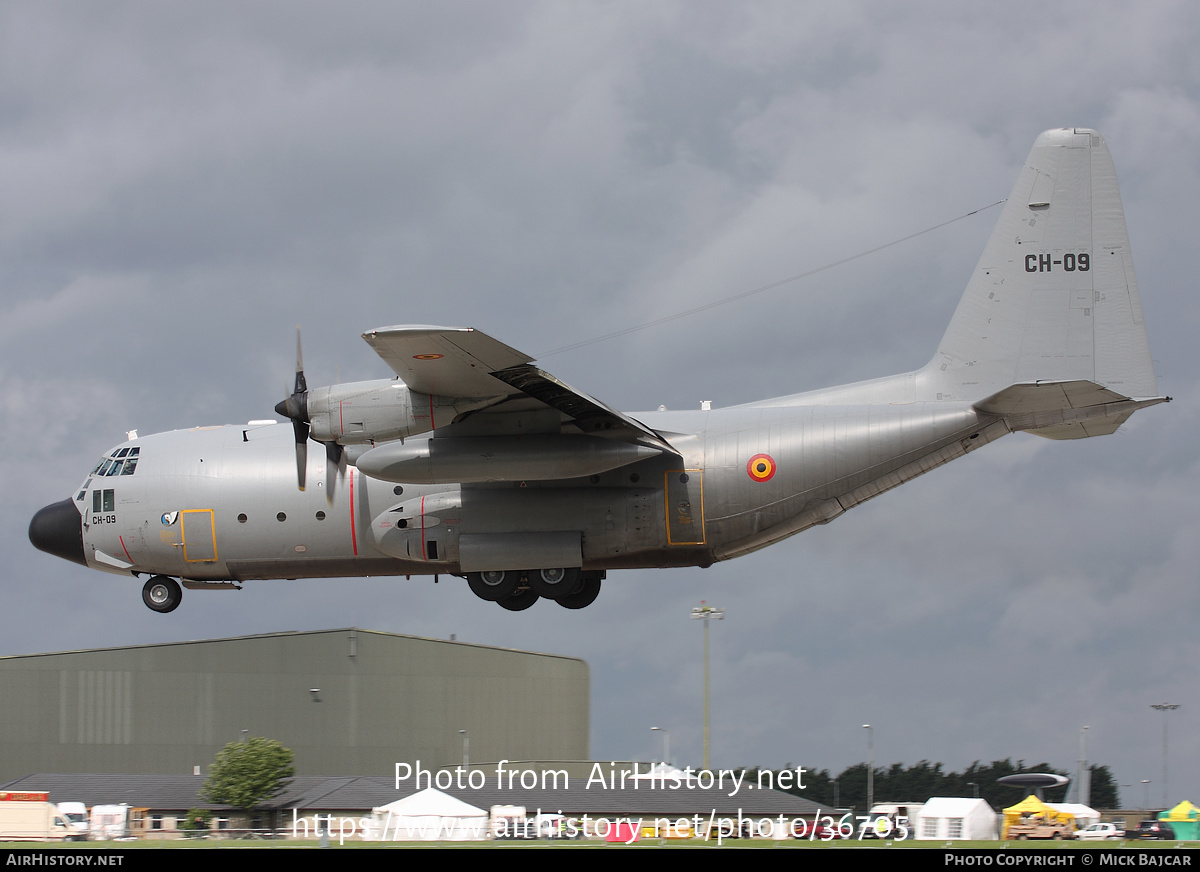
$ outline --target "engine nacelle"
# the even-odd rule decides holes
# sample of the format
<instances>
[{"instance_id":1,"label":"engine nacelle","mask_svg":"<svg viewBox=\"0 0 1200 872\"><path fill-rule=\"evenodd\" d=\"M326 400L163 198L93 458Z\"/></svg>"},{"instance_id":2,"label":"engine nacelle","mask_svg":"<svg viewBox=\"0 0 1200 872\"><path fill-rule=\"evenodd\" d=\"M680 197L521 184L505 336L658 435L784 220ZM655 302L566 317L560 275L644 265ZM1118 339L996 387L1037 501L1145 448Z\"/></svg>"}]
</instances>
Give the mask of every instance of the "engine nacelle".
<instances>
[{"instance_id":1,"label":"engine nacelle","mask_svg":"<svg viewBox=\"0 0 1200 872\"><path fill-rule=\"evenodd\" d=\"M306 399L312 439L322 442L337 442L344 445L384 442L431 431L454 422L461 414L491 405L493 398L471 399L440 397L413 391L399 380L374 380L362 382L347 383L309 390Z\"/></svg>"}]
</instances>

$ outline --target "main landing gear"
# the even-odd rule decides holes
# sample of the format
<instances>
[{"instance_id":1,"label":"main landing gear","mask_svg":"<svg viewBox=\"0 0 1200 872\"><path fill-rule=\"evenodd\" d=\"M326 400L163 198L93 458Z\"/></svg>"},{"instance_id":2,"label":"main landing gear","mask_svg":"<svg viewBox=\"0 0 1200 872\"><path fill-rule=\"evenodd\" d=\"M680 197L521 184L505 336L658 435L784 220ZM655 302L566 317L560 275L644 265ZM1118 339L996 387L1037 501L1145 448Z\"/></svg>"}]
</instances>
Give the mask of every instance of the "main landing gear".
<instances>
[{"instance_id":1,"label":"main landing gear","mask_svg":"<svg viewBox=\"0 0 1200 872\"><path fill-rule=\"evenodd\" d=\"M144 603L152 610L161 613L169 613L178 607L182 598L182 590L179 584L172 578L160 575L155 575L150 578L143 587L142 595Z\"/></svg>"},{"instance_id":2,"label":"main landing gear","mask_svg":"<svg viewBox=\"0 0 1200 872\"><path fill-rule=\"evenodd\" d=\"M501 570L467 573L466 580L473 593L482 599L497 603L506 610L517 611L528 609L541 598L550 599L567 609L581 609L591 604L598 596L605 573L601 571L583 571L577 568L547 568L532 570Z\"/></svg>"}]
</instances>

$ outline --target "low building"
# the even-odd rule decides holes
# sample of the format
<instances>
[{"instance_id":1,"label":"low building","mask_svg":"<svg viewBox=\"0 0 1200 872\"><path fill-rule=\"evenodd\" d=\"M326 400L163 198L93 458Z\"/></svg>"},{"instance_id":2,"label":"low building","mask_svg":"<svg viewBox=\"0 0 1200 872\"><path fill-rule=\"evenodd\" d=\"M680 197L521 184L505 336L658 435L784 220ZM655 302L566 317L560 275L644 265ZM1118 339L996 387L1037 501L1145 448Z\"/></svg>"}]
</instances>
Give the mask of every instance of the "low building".
<instances>
[{"instance_id":1,"label":"low building","mask_svg":"<svg viewBox=\"0 0 1200 872\"><path fill-rule=\"evenodd\" d=\"M497 807L524 808L524 820L531 822L540 814L564 817L564 833L583 838L603 838L620 823L661 839L696 837L727 838L750 834L781 838L821 838L824 828L814 835L813 822L819 817L822 827L837 826L839 813L788 793L756 786L748 776L735 784L706 773L704 778L630 778L617 782L506 763L471 770L481 776L441 792L485 812ZM76 801L88 805L129 805L130 835L142 838L179 838L179 826L191 808L210 812L215 833L273 829L283 838L316 838L319 829L331 830L335 839L362 840L374 826L376 839L406 841L423 839L388 818L372 820L374 810L421 792L416 785L378 776L296 777L267 807L252 815L204 802L198 796L204 776L118 775L78 775L38 773L0 785L0 790L49 792L50 801ZM519 777L509 785L507 772L537 772L540 784L521 788ZM511 826L505 836L522 838L535 833ZM611 772L608 762L590 764L595 772ZM497 768L504 769L505 779L496 779Z\"/></svg>"},{"instance_id":2,"label":"low building","mask_svg":"<svg viewBox=\"0 0 1200 872\"><path fill-rule=\"evenodd\" d=\"M0 782L36 772L185 774L205 772L222 746L250 735L276 739L294 751L298 776L357 774L390 777L399 763L438 769L462 761L465 736L475 759L586 760L589 756L589 672L586 662L575 658L349 628L164 644L0 657Z\"/></svg>"}]
</instances>

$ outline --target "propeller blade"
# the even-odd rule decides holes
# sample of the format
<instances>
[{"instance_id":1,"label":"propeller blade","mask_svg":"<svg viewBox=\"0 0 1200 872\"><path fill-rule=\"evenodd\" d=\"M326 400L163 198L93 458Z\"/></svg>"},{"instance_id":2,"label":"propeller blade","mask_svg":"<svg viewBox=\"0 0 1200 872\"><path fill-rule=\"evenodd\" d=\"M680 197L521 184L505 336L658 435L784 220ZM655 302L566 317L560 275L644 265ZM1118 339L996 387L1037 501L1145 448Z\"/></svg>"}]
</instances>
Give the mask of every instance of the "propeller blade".
<instances>
[{"instance_id":1,"label":"propeller blade","mask_svg":"<svg viewBox=\"0 0 1200 872\"><path fill-rule=\"evenodd\" d=\"M295 436L298 488L304 492L306 485L307 451L307 444L309 432L309 426L306 422L296 421L293 424Z\"/></svg>"},{"instance_id":2,"label":"propeller blade","mask_svg":"<svg viewBox=\"0 0 1200 872\"><path fill-rule=\"evenodd\" d=\"M294 394L301 394L306 392L307 388L303 367L300 326L298 324L297 329L297 357L296 372Z\"/></svg>"},{"instance_id":3,"label":"propeller blade","mask_svg":"<svg viewBox=\"0 0 1200 872\"><path fill-rule=\"evenodd\" d=\"M335 494L336 487L344 472L345 466L345 458L343 446L335 441L325 442L326 454L326 491L327 501L332 504Z\"/></svg>"}]
</instances>

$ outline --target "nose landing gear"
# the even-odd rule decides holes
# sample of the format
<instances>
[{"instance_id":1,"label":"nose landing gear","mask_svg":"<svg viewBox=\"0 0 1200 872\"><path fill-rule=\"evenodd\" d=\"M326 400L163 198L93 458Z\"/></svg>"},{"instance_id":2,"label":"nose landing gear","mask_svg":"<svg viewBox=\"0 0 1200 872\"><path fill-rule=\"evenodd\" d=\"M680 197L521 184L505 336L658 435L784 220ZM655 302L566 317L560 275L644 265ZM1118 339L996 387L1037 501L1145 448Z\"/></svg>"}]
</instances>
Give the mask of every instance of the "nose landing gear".
<instances>
[{"instance_id":1,"label":"nose landing gear","mask_svg":"<svg viewBox=\"0 0 1200 872\"><path fill-rule=\"evenodd\" d=\"M172 578L160 575L155 575L150 578L143 587L142 595L144 603L153 611L161 613L169 613L178 607L182 598L182 591L180 585Z\"/></svg>"}]
</instances>

